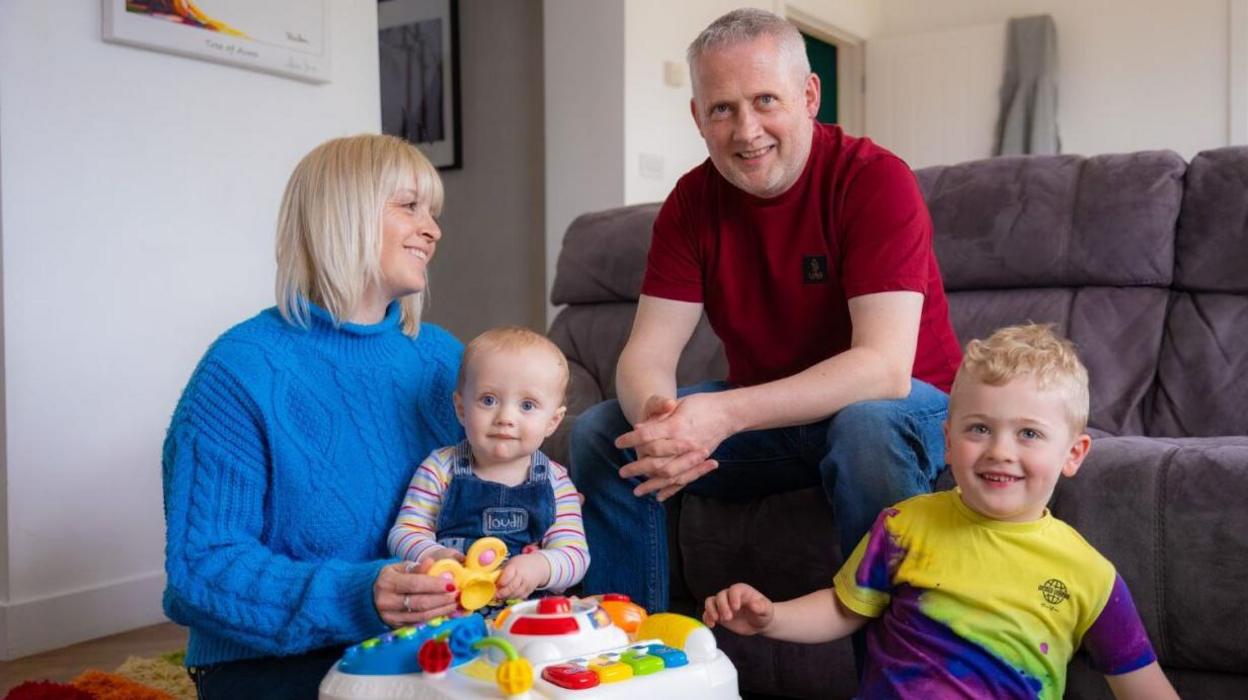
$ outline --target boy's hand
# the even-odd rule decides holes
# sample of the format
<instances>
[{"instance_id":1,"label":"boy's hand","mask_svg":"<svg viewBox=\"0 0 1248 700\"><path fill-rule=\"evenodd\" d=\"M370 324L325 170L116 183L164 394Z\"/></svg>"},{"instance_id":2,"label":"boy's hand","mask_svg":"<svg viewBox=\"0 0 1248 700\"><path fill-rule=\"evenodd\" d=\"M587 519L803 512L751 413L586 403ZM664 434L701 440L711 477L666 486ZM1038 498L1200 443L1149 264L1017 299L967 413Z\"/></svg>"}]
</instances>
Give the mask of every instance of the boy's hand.
<instances>
[{"instance_id":1,"label":"boy's hand","mask_svg":"<svg viewBox=\"0 0 1248 700\"><path fill-rule=\"evenodd\" d=\"M422 557L422 561L434 561L451 558L463 563L465 560L465 555L457 550L450 548L441 546L431 550Z\"/></svg>"},{"instance_id":2,"label":"boy's hand","mask_svg":"<svg viewBox=\"0 0 1248 700\"><path fill-rule=\"evenodd\" d=\"M752 587L743 583L737 583L706 599L703 620L708 627L714 627L717 623L738 634L746 636L757 634L764 631L772 621L774 616L774 605L768 598Z\"/></svg>"},{"instance_id":3,"label":"boy's hand","mask_svg":"<svg viewBox=\"0 0 1248 700\"><path fill-rule=\"evenodd\" d=\"M532 553L518 555L507 560L497 581L496 598L502 601L526 597L549 580L551 574L549 562L541 554Z\"/></svg>"}]
</instances>

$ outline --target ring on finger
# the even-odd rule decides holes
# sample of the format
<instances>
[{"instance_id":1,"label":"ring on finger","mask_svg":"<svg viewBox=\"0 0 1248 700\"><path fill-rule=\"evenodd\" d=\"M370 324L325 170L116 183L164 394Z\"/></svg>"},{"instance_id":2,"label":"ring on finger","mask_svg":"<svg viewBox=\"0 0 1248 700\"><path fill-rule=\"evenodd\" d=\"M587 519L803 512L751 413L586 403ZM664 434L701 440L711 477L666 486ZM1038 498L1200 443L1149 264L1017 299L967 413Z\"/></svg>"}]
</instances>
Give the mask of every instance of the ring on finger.
<instances>
[{"instance_id":1,"label":"ring on finger","mask_svg":"<svg viewBox=\"0 0 1248 700\"><path fill-rule=\"evenodd\" d=\"M405 595L403 599L403 606L404 610L408 613L412 612L410 605L410 595Z\"/></svg>"}]
</instances>

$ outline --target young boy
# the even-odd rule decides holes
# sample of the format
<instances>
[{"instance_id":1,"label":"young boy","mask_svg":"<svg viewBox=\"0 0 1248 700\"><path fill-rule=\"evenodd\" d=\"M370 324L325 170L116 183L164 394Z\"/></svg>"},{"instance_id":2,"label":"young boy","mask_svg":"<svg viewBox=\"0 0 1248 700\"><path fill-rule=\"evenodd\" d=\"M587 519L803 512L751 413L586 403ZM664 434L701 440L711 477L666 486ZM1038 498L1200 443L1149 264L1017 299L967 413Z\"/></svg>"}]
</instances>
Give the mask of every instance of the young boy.
<instances>
[{"instance_id":1,"label":"young boy","mask_svg":"<svg viewBox=\"0 0 1248 700\"><path fill-rule=\"evenodd\" d=\"M1157 662L1127 588L1110 563L1046 508L1060 475L1074 476L1089 450L1087 373L1069 342L1056 337L1047 326L1029 325L1000 329L987 340L970 342L952 388L946 430L947 457L958 489L914 497L884 511L834 578L834 587L776 605L746 584L736 584L706 600L704 621L738 632L812 644L850 635L873 618L880 618L867 629L867 654L861 697L1062 698L1068 661L1081 644L1089 653L1093 667L1105 674L1116 698L1177 698Z\"/></svg>"},{"instance_id":2,"label":"young boy","mask_svg":"<svg viewBox=\"0 0 1248 700\"><path fill-rule=\"evenodd\" d=\"M551 341L537 333L517 326L489 330L471 341L465 349L454 395L455 410L468 438L463 443L434 450L415 471L387 543L391 554L414 562L451 557L462 560L467 547L480 537L495 536L505 541L510 555L497 582L497 599L525 598L536 589L564 590L581 580L590 562L578 496L565 468L549 460L539 449L543 440L555 431L567 411L563 401L570 375L565 357Z\"/></svg>"}]
</instances>

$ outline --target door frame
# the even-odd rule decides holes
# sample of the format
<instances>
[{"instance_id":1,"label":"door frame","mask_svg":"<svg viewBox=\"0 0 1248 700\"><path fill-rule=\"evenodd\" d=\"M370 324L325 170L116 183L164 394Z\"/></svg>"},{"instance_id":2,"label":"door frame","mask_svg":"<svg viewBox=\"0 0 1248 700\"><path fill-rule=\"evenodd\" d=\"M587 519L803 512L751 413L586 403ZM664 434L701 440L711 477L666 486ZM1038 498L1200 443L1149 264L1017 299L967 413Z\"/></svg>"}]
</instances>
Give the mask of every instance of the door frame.
<instances>
[{"instance_id":1,"label":"door frame","mask_svg":"<svg viewBox=\"0 0 1248 700\"><path fill-rule=\"evenodd\" d=\"M785 6L784 15L801 31L837 48L837 111L839 124L850 134L861 135L865 126L865 52L864 39L854 34L799 9Z\"/></svg>"}]
</instances>

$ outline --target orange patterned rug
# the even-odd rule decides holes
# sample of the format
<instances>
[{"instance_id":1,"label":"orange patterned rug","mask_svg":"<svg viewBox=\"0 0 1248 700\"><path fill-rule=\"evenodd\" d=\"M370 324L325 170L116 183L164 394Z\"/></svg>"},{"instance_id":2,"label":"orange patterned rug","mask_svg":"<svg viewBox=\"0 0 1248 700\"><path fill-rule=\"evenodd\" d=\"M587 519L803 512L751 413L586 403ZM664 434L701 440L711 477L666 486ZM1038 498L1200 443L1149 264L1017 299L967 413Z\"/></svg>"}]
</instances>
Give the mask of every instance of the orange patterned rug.
<instances>
[{"instance_id":1,"label":"orange patterned rug","mask_svg":"<svg viewBox=\"0 0 1248 700\"><path fill-rule=\"evenodd\" d=\"M58 683L47 681L28 681L14 688L5 696L5 700L193 700L196 696L194 687L182 666L183 652L176 652L153 658L131 656L112 673L89 669L67 683Z\"/></svg>"}]
</instances>

